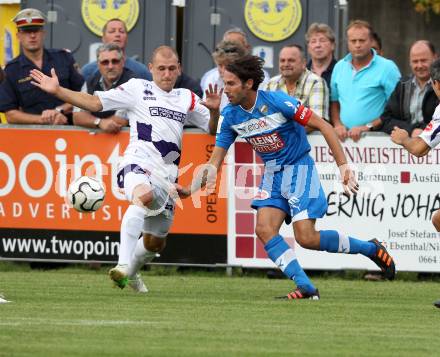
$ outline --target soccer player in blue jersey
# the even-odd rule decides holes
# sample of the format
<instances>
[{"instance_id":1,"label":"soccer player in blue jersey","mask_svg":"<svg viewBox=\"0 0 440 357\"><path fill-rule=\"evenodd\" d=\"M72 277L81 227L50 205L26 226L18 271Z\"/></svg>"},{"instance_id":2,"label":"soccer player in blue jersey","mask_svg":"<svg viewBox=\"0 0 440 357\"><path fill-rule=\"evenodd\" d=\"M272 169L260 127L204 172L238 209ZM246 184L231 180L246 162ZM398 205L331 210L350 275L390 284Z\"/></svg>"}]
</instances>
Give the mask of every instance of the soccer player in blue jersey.
<instances>
[{"instance_id":1,"label":"soccer player in blue jersey","mask_svg":"<svg viewBox=\"0 0 440 357\"><path fill-rule=\"evenodd\" d=\"M252 207L257 209L256 235L264 245L268 256L288 278L296 283L296 289L282 297L289 299L319 299L319 292L300 266L294 251L279 233L283 221L292 222L296 241L304 248L334 253L361 254L373 260L390 280L395 277L395 263L383 245L376 240L363 241L332 230L316 231L315 226L316 219L323 217L327 209L326 197L321 186L314 162L309 154L310 148L304 127L309 126L321 131L329 146L340 169L345 192L349 194L358 192L358 185L353 173L347 164L346 158L333 127L327 122L302 105L298 100L282 92L259 91L257 88L263 79L262 60L254 56L246 56L226 66L224 77L224 90L230 102L224 109L220 118L215 147L208 163L195 178L191 186L187 187L177 186L180 197L187 197L202 186L212 187L215 183L215 176L225 157L228 149L238 136L249 142L265 164L264 175L257 195L252 203Z\"/></svg>"}]
</instances>

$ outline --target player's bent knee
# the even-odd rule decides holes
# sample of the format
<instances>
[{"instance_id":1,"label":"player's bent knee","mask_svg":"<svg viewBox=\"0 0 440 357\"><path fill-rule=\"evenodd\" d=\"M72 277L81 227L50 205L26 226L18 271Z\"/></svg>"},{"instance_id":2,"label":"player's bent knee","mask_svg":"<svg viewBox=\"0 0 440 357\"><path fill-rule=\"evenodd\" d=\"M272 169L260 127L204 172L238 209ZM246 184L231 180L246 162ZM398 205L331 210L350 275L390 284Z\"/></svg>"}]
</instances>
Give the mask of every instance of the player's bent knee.
<instances>
[{"instance_id":1,"label":"player's bent knee","mask_svg":"<svg viewBox=\"0 0 440 357\"><path fill-rule=\"evenodd\" d=\"M257 224L255 230L256 235L260 241L266 243L273 237L277 234L269 225L259 224Z\"/></svg>"},{"instance_id":2,"label":"player's bent knee","mask_svg":"<svg viewBox=\"0 0 440 357\"><path fill-rule=\"evenodd\" d=\"M295 239L296 241L301 247L306 248L313 249L315 248L317 243L319 244L319 232L313 231L315 230L305 229L295 229Z\"/></svg>"},{"instance_id":3,"label":"player's bent knee","mask_svg":"<svg viewBox=\"0 0 440 357\"><path fill-rule=\"evenodd\" d=\"M144 244L145 249L146 249L151 252L159 253L160 252L165 248L166 244L166 238L164 238L156 237L150 234L144 234L143 238Z\"/></svg>"},{"instance_id":4,"label":"player's bent knee","mask_svg":"<svg viewBox=\"0 0 440 357\"><path fill-rule=\"evenodd\" d=\"M141 206L147 207L153 200L153 194L152 190L150 186L145 184L141 184L137 186L136 186L133 191L133 204L137 205L143 207Z\"/></svg>"}]
</instances>

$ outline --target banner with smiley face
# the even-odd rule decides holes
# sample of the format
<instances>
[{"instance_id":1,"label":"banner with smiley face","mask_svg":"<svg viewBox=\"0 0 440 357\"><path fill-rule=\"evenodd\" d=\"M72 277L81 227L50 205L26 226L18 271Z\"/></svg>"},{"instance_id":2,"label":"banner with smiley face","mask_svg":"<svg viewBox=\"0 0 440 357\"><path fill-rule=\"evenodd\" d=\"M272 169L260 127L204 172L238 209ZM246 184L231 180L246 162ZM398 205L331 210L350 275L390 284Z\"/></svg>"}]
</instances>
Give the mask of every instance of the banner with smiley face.
<instances>
[{"instance_id":1,"label":"banner with smiley face","mask_svg":"<svg viewBox=\"0 0 440 357\"><path fill-rule=\"evenodd\" d=\"M265 41L272 42L281 41L291 36L299 27L302 17L302 9L300 0L247 0L245 6L245 22L252 33L257 37Z\"/></svg>"}]
</instances>

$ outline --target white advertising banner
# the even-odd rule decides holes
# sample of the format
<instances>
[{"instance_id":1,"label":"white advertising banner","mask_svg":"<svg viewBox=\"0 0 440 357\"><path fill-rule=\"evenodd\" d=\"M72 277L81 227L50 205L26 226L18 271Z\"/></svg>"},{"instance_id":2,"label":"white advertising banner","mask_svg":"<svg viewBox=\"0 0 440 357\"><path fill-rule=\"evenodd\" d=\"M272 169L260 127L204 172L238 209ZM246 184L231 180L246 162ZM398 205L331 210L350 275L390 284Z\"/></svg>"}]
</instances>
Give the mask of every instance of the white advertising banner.
<instances>
[{"instance_id":1,"label":"white advertising banner","mask_svg":"<svg viewBox=\"0 0 440 357\"><path fill-rule=\"evenodd\" d=\"M365 240L376 238L384 243L395 260L397 271L440 272L440 238L431 223L431 217L434 211L440 208L440 149L433 149L427 156L420 158L411 155L405 150L391 142L390 137L382 134L371 134L362 138L357 144L349 140L343 144L347 158L355 172L360 186L360 191L357 196L346 197L342 192L339 173L327 144L321 134L310 134L309 139L312 148L310 154L314 159L328 203L327 214L316 222L317 229L336 230L349 236ZM250 267L273 267L274 265L267 257L263 247L254 234L256 213L250 206L255 189L260 182L263 169L261 161L257 158L250 145L245 142L236 142L229 157L228 172L228 264ZM358 255L335 254L304 249L295 243L292 225L283 225L280 233L295 250L302 266L307 269L360 269L377 270L376 265L364 256Z\"/></svg>"}]
</instances>

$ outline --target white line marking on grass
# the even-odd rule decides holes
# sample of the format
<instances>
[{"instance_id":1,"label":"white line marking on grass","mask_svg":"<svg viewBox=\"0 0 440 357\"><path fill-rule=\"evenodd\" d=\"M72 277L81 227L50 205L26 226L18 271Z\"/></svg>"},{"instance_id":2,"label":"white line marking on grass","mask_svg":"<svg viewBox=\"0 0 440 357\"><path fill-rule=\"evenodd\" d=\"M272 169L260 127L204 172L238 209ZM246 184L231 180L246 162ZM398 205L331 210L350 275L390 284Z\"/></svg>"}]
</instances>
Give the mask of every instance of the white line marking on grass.
<instances>
[{"instance_id":1,"label":"white line marking on grass","mask_svg":"<svg viewBox=\"0 0 440 357\"><path fill-rule=\"evenodd\" d=\"M158 323L153 321L119 320L61 320L38 318L16 318L7 320L0 321L0 326L8 326L31 325L39 325L43 324L65 326L100 326L135 325L153 325Z\"/></svg>"}]
</instances>

